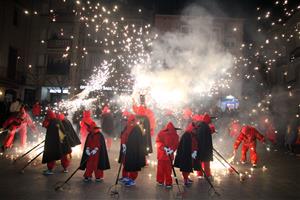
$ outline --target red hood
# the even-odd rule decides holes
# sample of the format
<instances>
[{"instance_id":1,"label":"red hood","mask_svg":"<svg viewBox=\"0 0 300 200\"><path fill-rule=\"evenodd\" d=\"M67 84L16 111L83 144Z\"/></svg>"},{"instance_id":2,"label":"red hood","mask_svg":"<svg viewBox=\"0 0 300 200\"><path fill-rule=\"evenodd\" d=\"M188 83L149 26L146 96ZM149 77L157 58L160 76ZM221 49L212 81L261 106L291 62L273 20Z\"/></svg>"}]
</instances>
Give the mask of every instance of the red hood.
<instances>
[{"instance_id":1,"label":"red hood","mask_svg":"<svg viewBox=\"0 0 300 200\"><path fill-rule=\"evenodd\" d=\"M108 106L104 106L103 110L102 108L102 112L103 114L110 113L111 112Z\"/></svg>"},{"instance_id":2,"label":"red hood","mask_svg":"<svg viewBox=\"0 0 300 200\"><path fill-rule=\"evenodd\" d=\"M131 114L130 114L127 119L127 124L129 125L135 122L136 120L136 119L135 115Z\"/></svg>"},{"instance_id":3,"label":"red hood","mask_svg":"<svg viewBox=\"0 0 300 200\"><path fill-rule=\"evenodd\" d=\"M186 132L192 132L193 131L195 127L193 123L189 123L187 127L186 128Z\"/></svg>"},{"instance_id":4,"label":"red hood","mask_svg":"<svg viewBox=\"0 0 300 200\"><path fill-rule=\"evenodd\" d=\"M83 112L83 118L91 118L91 112L88 110L87 110Z\"/></svg>"},{"instance_id":5,"label":"red hood","mask_svg":"<svg viewBox=\"0 0 300 200\"><path fill-rule=\"evenodd\" d=\"M56 117L55 113L51 110L48 109L47 112L47 118L50 119L55 119Z\"/></svg>"},{"instance_id":6,"label":"red hood","mask_svg":"<svg viewBox=\"0 0 300 200\"><path fill-rule=\"evenodd\" d=\"M199 121L207 123L205 124L210 124L211 122L211 117L207 114L203 114L205 115L193 115L192 119L194 120L192 121Z\"/></svg>"},{"instance_id":7,"label":"red hood","mask_svg":"<svg viewBox=\"0 0 300 200\"><path fill-rule=\"evenodd\" d=\"M58 119L62 121L63 120L65 119L65 115L62 113L58 113L57 116Z\"/></svg>"}]
</instances>

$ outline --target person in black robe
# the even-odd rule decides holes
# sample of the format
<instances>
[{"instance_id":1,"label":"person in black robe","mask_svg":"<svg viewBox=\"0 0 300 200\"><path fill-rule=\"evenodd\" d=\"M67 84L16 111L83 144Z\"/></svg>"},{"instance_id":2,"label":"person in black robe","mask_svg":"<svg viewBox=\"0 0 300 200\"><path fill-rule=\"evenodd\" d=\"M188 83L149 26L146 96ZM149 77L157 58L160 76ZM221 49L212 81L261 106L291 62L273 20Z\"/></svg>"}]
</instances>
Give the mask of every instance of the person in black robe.
<instances>
[{"instance_id":1,"label":"person in black robe","mask_svg":"<svg viewBox=\"0 0 300 200\"><path fill-rule=\"evenodd\" d=\"M62 165L64 169L64 172L67 173L68 171L67 169L70 164L70 160L68 157L72 150L67 136L66 137L66 132L62 123L51 110L48 110L47 119L46 117L47 122L43 122L44 126L47 128L43 155L42 162L43 164L47 163L47 165L48 169L44 171L44 175L52 175L54 171L52 171L55 166L55 161L60 160Z\"/></svg>"},{"instance_id":2,"label":"person in black robe","mask_svg":"<svg viewBox=\"0 0 300 200\"><path fill-rule=\"evenodd\" d=\"M142 131L143 141L145 149L145 154L148 155L152 153L153 153L153 149L152 145L151 134L150 122L147 116L137 115L136 117L138 121L138 125L139 125Z\"/></svg>"},{"instance_id":3,"label":"person in black robe","mask_svg":"<svg viewBox=\"0 0 300 200\"><path fill-rule=\"evenodd\" d=\"M138 175L138 171L139 171L146 165L145 154L144 140L143 138L142 131L134 115L129 115L127 121L127 125L124 130L121 134L121 145L119 159L119 163L123 162L122 178L119 180L127 186L131 186L135 185L135 181Z\"/></svg>"},{"instance_id":4,"label":"person in black robe","mask_svg":"<svg viewBox=\"0 0 300 200\"><path fill-rule=\"evenodd\" d=\"M211 125L211 120L209 115L205 114L201 120L194 122L196 126L196 131L198 146L198 150L197 159L199 163L204 171L207 177L211 177L212 176L210 166L210 162L213 161L213 150L212 135L215 130L215 129L212 123ZM197 177L199 178L203 178L204 174L203 174L202 170L198 171L197 172Z\"/></svg>"},{"instance_id":5,"label":"person in black robe","mask_svg":"<svg viewBox=\"0 0 300 200\"><path fill-rule=\"evenodd\" d=\"M67 119L63 113L59 113L57 116L58 119L61 120L61 121L63 125L65 130L66 136L68 139L69 143L71 147L74 147L81 144L80 140L70 121Z\"/></svg>"},{"instance_id":6,"label":"person in black robe","mask_svg":"<svg viewBox=\"0 0 300 200\"><path fill-rule=\"evenodd\" d=\"M187 128L186 130L180 139L179 145L177 151L174 164L174 167L179 168L182 173L184 179L184 183L186 186L190 185L193 181L189 178L189 174L193 172L193 170L200 170L200 166L198 161L197 160L198 146L196 134L195 125L192 123L190 123Z\"/></svg>"},{"instance_id":7,"label":"person in black robe","mask_svg":"<svg viewBox=\"0 0 300 200\"><path fill-rule=\"evenodd\" d=\"M86 140L81 160L79 169L84 170L86 170L84 174L84 181L88 182L89 181L91 180L92 174L93 172L95 175L96 181L99 182L103 180L104 173L102 172L105 170L110 169L110 165L104 137L99 128L99 126L98 128L94 122L92 124L88 126L88 129L89 133Z\"/></svg>"}]
</instances>

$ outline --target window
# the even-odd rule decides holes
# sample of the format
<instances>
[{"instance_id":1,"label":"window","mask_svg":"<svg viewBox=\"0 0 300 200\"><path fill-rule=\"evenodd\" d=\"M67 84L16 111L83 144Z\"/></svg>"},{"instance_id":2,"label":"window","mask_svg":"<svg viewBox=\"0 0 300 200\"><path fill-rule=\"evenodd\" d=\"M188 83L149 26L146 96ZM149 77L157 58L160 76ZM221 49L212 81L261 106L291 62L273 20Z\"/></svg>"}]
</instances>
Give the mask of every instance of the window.
<instances>
[{"instance_id":1,"label":"window","mask_svg":"<svg viewBox=\"0 0 300 200\"><path fill-rule=\"evenodd\" d=\"M47 74L54 75L67 75L69 74L70 60L68 59L63 59L60 54L56 54L58 55L49 55L47 65Z\"/></svg>"}]
</instances>

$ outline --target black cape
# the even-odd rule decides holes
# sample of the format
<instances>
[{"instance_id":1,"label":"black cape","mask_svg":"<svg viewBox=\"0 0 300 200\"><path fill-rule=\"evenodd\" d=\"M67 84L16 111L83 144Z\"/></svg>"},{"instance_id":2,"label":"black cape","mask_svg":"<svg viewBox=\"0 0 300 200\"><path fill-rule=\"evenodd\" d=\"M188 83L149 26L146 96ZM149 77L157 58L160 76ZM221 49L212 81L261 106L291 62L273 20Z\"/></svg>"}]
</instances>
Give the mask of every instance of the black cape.
<instances>
[{"instance_id":1,"label":"black cape","mask_svg":"<svg viewBox=\"0 0 300 200\"><path fill-rule=\"evenodd\" d=\"M200 162L197 161L192 159L191 155L192 153L192 137L191 133L185 132L182 136L180 140L178 148L176 154L174 165L174 167L178 168L183 172L193 172L193 169L198 171L199 169L200 171Z\"/></svg>"},{"instance_id":2,"label":"black cape","mask_svg":"<svg viewBox=\"0 0 300 200\"><path fill-rule=\"evenodd\" d=\"M149 121L148 117L139 115L135 117L139 120L139 121L141 129L142 129L143 141L145 149L145 151L146 155L147 155L153 152L152 144L151 135L150 121Z\"/></svg>"},{"instance_id":3,"label":"black cape","mask_svg":"<svg viewBox=\"0 0 300 200\"><path fill-rule=\"evenodd\" d=\"M74 147L81 144L80 140L70 121L68 119L64 119L63 121L62 119L62 123L65 129L65 132L67 137L69 141L70 146L73 147Z\"/></svg>"},{"instance_id":4,"label":"black cape","mask_svg":"<svg viewBox=\"0 0 300 200\"><path fill-rule=\"evenodd\" d=\"M210 126L203 122L199 122L201 123L197 124L198 128L196 130L197 140L198 144L198 148L197 159L204 162L213 161L213 151L212 136Z\"/></svg>"},{"instance_id":5,"label":"black cape","mask_svg":"<svg viewBox=\"0 0 300 200\"><path fill-rule=\"evenodd\" d=\"M63 156L71 153L71 147L63 125L61 121L57 119L51 119L49 123L46 133L42 163L47 163L53 161L60 160ZM61 141L60 143L59 135L59 128L65 135L65 136L61 144Z\"/></svg>"},{"instance_id":6,"label":"black cape","mask_svg":"<svg viewBox=\"0 0 300 200\"><path fill-rule=\"evenodd\" d=\"M114 118L112 114L110 113L104 113L106 114L102 114L101 129L103 133L111 137L113 137L115 134L114 122Z\"/></svg>"},{"instance_id":7,"label":"black cape","mask_svg":"<svg viewBox=\"0 0 300 200\"><path fill-rule=\"evenodd\" d=\"M126 171L131 172L140 171L146 164L145 156L147 155L145 153L142 132L139 126L137 125L136 124L128 138L128 140L126 146L126 150L124 167ZM119 163L123 160L122 155L123 155L122 151L122 147L120 148L119 159ZM126 130L126 126L125 129L123 130Z\"/></svg>"},{"instance_id":8,"label":"black cape","mask_svg":"<svg viewBox=\"0 0 300 200\"><path fill-rule=\"evenodd\" d=\"M100 170L105 170L110 169L110 164L108 154L107 152L105 140L103 134L100 132L99 132L95 134L100 134L100 147L99 151L98 168ZM80 164L80 170L85 170L86 168L86 167L88 156L85 152L86 152L86 144L89 139L94 136L90 133L89 133L87 137L83 152Z\"/></svg>"}]
</instances>

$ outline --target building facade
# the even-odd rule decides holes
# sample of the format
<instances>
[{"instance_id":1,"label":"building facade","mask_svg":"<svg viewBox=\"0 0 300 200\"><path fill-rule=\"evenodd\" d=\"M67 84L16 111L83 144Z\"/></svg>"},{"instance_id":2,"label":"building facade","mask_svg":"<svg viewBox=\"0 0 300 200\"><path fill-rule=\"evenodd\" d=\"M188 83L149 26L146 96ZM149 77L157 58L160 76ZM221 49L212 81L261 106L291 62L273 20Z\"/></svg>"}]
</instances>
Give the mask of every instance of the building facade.
<instances>
[{"instance_id":1,"label":"building facade","mask_svg":"<svg viewBox=\"0 0 300 200\"><path fill-rule=\"evenodd\" d=\"M14 98L21 98L25 103L32 104L35 100L39 100L47 102L53 102L65 98L78 92L84 83L83 80L88 79L92 72L94 67L99 66L105 57L102 45L95 45L94 41L88 36L89 32L80 19L77 12L80 6L76 5L76 1L48 0L30 1L12 0L5 0L0 2L0 93L0 101L3 101L6 97L9 102ZM139 25L152 24L153 20L153 12L150 10L146 10L141 14L138 9L129 5L127 1L120 1L119 5L122 9L122 14L129 23L134 23ZM97 37L102 38L103 36L100 32Z\"/></svg>"}]
</instances>

